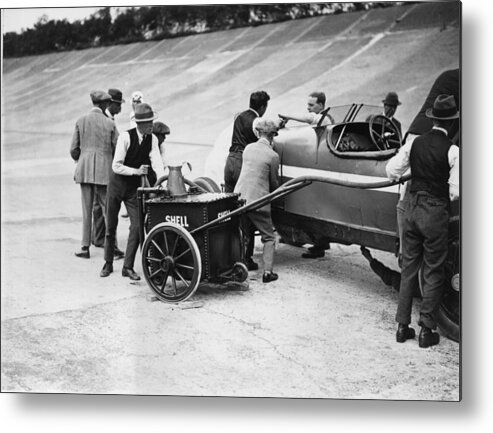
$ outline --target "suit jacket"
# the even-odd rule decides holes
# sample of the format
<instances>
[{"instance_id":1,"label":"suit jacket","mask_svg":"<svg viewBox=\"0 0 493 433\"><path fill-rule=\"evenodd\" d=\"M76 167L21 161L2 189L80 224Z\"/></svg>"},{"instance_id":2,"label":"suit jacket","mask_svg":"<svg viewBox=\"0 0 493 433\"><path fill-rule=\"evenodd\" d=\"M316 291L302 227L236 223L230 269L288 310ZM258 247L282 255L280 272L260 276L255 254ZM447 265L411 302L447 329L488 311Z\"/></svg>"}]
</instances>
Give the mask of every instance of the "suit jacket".
<instances>
[{"instance_id":1,"label":"suit jacket","mask_svg":"<svg viewBox=\"0 0 493 433\"><path fill-rule=\"evenodd\" d=\"M256 200L276 189L279 185L279 178L278 174L279 166L279 156L270 146L269 142L264 137L255 142L247 145L243 153L243 163L240 175L234 191L241 193L241 198L245 199L247 204ZM260 210L270 212L270 204L269 203Z\"/></svg>"},{"instance_id":2,"label":"suit jacket","mask_svg":"<svg viewBox=\"0 0 493 433\"><path fill-rule=\"evenodd\" d=\"M77 120L72 139L70 151L71 156L77 163L74 177L75 183L87 183L103 185L108 185L114 151L118 136L118 132L113 121L105 116L103 112L95 106L90 112Z\"/></svg>"}]
</instances>

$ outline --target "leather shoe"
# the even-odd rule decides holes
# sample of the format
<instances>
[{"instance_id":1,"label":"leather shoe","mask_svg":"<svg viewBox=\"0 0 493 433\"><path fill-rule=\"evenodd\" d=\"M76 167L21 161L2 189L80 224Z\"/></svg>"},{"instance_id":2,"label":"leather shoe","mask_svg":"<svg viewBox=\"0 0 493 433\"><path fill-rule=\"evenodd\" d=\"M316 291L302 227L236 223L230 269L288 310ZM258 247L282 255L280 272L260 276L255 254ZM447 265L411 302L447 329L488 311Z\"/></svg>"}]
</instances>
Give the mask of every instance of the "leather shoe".
<instances>
[{"instance_id":1,"label":"leather shoe","mask_svg":"<svg viewBox=\"0 0 493 433\"><path fill-rule=\"evenodd\" d=\"M325 251L322 249L311 247L308 250L300 256L303 258L307 258L311 259L324 257L325 255Z\"/></svg>"},{"instance_id":2,"label":"leather shoe","mask_svg":"<svg viewBox=\"0 0 493 433\"><path fill-rule=\"evenodd\" d=\"M122 270L122 276L127 277L128 277L132 280L137 281L141 279L139 275L132 269L123 267Z\"/></svg>"},{"instance_id":3,"label":"leather shoe","mask_svg":"<svg viewBox=\"0 0 493 433\"><path fill-rule=\"evenodd\" d=\"M124 258L125 254L123 251L122 251L117 247L115 247L114 252L114 259L116 260Z\"/></svg>"},{"instance_id":4,"label":"leather shoe","mask_svg":"<svg viewBox=\"0 0 493 433\"><path fill-rule=\"evenodd\" d=\"M113 271L113 265L110 263L105 263L100 273L100 277L106 277L110 275Z\"/></svg>"},{"instance_id":5,"label":"leather shoe","mask_svg":"<svg viewBox=\"0 0 493 433\"><path fill-rule=\"evenodd\" d=\"M81 248L81 250L75 253L75 256L80 258L89 259L90 257L89 249L88 248L86 249Z\"/></svg>"},{"instance_id":6,"label":"leather shoe","mask_svg":"<svg viewBox=\"0 0 493 433\"><path fill-rule=\"evenodd\" d=\"M92 245L98 248L104 248L104 243L99 244L99 243L97 244L93 242Z\"/></svg>"},{"instance_id":7,"label":"leather shoe","mask_svg":"<svg viewBox=\"0 0 493 433\"><path fill-rule=\"evenodd\" d=\"M264 272L262 279L263 283L266 283L274 281L278 279L278 274L271 272Z\"/></svg>"},{"instance_id":8,"label":"leather shoe","mask_svg":"<svg viewBox=\"0 0 493 433\"><path fill-rule=\"evenodd\" d=\"M396 334L396 341L400 343L402 343L409 339L411 339L415 338L415 331L412 327L411 329L407 324L400 324L399 322L398 328Z\"/></svg>"},{"instance_id":9,"label":"leather shoe","mask_svg":"<svg viewBox=\"0 0 493 433\"><path fill-rule=\"evenodd\" d=\"M431 347L429 346L437 345L439 342L440 338L439 334L434 332L429 328L423 326L421 329L419 336L419 347L424 348Z\"/></svg>"},{"instance_id":10,"label":"leather shoe","mask_svg":"<svg viewBox=\"0 0 493 433\"><path fill-rule=\"evenodd\" d=\"M258 264L251 259L249 260L247 260L246 263L247 268L249 271L253 271L258 270L259 267Z\"/></svg>"}]
</instances>

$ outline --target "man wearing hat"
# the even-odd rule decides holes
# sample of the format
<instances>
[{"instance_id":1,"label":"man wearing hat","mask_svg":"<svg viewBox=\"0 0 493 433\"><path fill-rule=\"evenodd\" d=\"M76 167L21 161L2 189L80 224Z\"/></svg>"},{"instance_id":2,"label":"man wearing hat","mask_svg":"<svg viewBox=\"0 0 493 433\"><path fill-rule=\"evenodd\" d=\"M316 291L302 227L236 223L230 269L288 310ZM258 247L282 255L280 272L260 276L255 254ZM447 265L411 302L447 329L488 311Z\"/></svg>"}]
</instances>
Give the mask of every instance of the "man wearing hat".
<instances>
[{"instance_id":1,"label":"man wearing hat","mask_svg":"<svg viewBox=\"0 0 493 433\"><path fill-rule=\"evenodd\" d=\"M104 243L106 228L104 218L103 210L97 201L95 201L93 207L93 224L92 243L97 247L104 247ZM121 106L125 101L122 96L122 92L118 89L110 88L107 92L111 97L109 106L105 109L105 115L112 120L115 121L115 116L121 112ZM120 259L124 257L124 253L119 248L115 242L115 258Z\"/></svg>"},{"instance_id":2,"label":"man wearing hat","mask_svg":"<svg viewBox=\"0 0 493 433\"><path fill-rule=\"evenodd\" d=\"M128 212L130 220L129 236L125 253L122 275L133 280L140 280L140 276L133 269L136 255L139 244L139 219L137 193L137 189L141 184L141 176L148 175L148 166L152 167L158 177L162 177L164 173L164 164L158 148L158 138L152 134L153 128L153 122L156 118L156 114L149 104L143 103L136 106L134 117L137 126L119 135L113 160L107 195L107 209L106 234L104 251L105 263L100 275L102 277L108 277L113 271L114 247L118 220L118 216L122 202L124 202Z\"/></svg>"},{"instance_id":3,"label":"man wearing hat","mask_svg":"<svg viewBox=\"0 0 493 433\"><path fill-rule=\"evenodd\" d=\"M388 118L394 123L398 130L400 137L402 137L402 132L401 123L394 116L398 106L402 104L401 103L398 98L397 92L389 92L386 96L382 101L384 105L384 115Z\"/></svg>"},{"instance_id":4,"label":"man wearing hat","mask_svg":"<svg viewBox=\"0 0 493 433\"><path fill-rule=\"evenodd\" d=\"M410 328L414 281L420 267L423 266L423 297L418 324L422 327L419 337L419 346L425 348L439 343L439 335L431 330L436 329L436 313L441 299L444 282L444 266L448 249L448 226L450 201L459 198L459 149L452 141L449 134L459 113L453 96L441 94L436 97L433 107L426 111L426 116L433 120L433 128L424 134L406 143L388 163L386 169L389 179L398 180L410 168L412 175L412 181L409 187L409 198L403 223L403 240L401 285L396 320L399 324L396 335L396 340L401 343L416 336L414 329Z\"/></svg>"},{"instance_id":5,"label":"man wearing hat","mask_svg":"<svg viewBox=\"0 0 493 433\"><path fill-rule=\"evenodd\" d=\"M90 255L89 248L91 242L92 226L92 213L94 200L105 210L107 186L109 181L113 153L118 137L118 132L113 121L107 118L104 113L110 102L110 95L102 91L92 91L90 96L94 106L89 113L77 120L72 139L70 151L71 156L77 163L74 178L75 182L80 184L81 189L82 203L83 230L81 246L81 250L75 253L77 257L89 259Z\"/></svg>"},{"instance_id":6,"label":"man wearing hat","mask_svg":"<svg viewBox=\"0 0 493 433\"><path fill-rule=\"evenodd\" d=\"M273 139L279 129L278 123L271 120L259 120L255 127L260 137L257 141L245 147L240 175L234 191L241 194L241 198L245 199L247 204L256 200L276 189L279 185L278 171L279 167L279 156L272 148ZM267 283L278 279L278 275L273 272L273 266L275 246L275 239L271 214L271 205L269 204L259 209L248 213L243 220L244 231L247 237L252 236L251 226L256 227L260 232L263 245L263 259L264 265L263 282Z\"/></svg>"},{"instance_id":7,"label":"man wearing hat","mask_svg":"<svg viewBox=\"0 0 493 433\"><path fill-rule=\"evenodd\" d=\"M115 116L121 112L121 106L125 101L122 96L122 92L118 89L110 88L107 93L111 96L110 104L105 113L108 117L114 120Z\"/></svg>"}]
</instances>

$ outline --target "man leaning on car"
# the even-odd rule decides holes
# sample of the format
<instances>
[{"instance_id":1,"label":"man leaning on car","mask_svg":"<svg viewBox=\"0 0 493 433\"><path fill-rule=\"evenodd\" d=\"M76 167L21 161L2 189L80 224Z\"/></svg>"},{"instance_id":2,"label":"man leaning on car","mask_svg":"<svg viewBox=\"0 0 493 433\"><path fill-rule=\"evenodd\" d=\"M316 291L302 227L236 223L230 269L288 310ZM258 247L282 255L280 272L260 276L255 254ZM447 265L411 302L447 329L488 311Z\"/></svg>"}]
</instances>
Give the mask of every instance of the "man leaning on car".
<instances>
[{"instance_id":1,"label":"man leaning on car","mask_svg":"<svg viewBox=\"0 0 493 433\"><path fill-rule=\"evenodd\" d=\"M410 327L413 297L413 284L419 269L423 263L423 299L420 310L420 317L418 323L421 327L419 338L419 347L425 348L439 343L439 334L432 331L437 328L436 313L441 300L444 283L444 265L448 250L448 226L450 201L459 199L459 148L450 139L449 134L459 114L453 95L441 95L436 97L432 108L426 110L426 116L433 120L433 128L424 134L406 143L388 163L386 167L387 177L397 180L410 168L412 175L408 201L403 221L403 243L401 284L396 319L398 326L396 337L397 342L402 343L415 337L415 331Z\"/></svg>"}]
</instances>

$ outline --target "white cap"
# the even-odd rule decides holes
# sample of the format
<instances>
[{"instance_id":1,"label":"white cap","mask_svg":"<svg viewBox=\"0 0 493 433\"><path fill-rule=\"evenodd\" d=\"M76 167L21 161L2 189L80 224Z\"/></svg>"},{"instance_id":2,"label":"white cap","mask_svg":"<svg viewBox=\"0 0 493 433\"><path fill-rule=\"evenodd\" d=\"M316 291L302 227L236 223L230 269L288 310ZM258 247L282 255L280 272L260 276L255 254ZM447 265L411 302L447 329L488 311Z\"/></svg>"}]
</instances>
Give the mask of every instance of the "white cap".
<instances>
[{"instance_id":1,"label":"white cap","mask_svg":"<svg viewBox=\"0 0 493 433\"><path fill-rule=\"evenodd\" d=\"M144 102L143 97L143 96L142 92L138 91L136 91L132 93L132 102L136 102L140 103Z\"/></svg>"}]
</instances>

